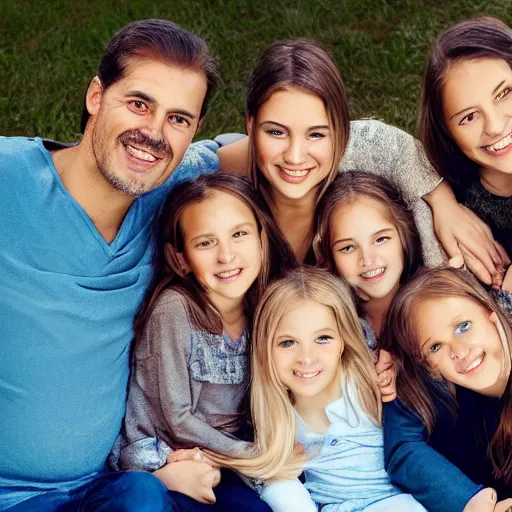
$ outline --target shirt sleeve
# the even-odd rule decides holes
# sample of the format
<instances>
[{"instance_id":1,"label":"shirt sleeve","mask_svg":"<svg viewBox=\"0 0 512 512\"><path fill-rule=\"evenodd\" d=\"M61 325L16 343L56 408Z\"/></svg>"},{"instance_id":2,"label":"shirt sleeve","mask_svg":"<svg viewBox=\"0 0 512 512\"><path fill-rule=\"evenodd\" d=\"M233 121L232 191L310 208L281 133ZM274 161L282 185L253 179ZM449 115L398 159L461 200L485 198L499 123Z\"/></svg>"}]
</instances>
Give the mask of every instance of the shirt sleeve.
<instances>
[{"instance_id":1,"label":"shirt sleeve","mask_svg":"<svg viewBox=\"0 0 512 512\"><path fill-rule=\"evenodd\" d=\"M203 140L192 144L188 148L180 163L167 180L165 185L169 190L183 181L192 179L202 174L209 174L218 171L220 166L219 159L217 153L219 146L214 140Z\"/></svg>"},{"instance_id":2,"label":"shirt sleeve","mask_svg":"<svg viewBox=\"0 0 512 512\"><path fill-rule=\"evenodd\" d=\"M474 483L462 473L459 469L426 443L426 429L420 418L409 411L397 400L384 404L384 416L383 420L385 465L392 482L410 494L424 506L430 512L462 512L467 503L482 487Z\"/></svg>"},{"instance_id":3,"label":"shirt sleeve","mask_svg":"<svg viewBox=\"0 0 512 512\"><path fill-rule=\"evenodd\" d=\"M260 494L260 498L267 503L273 512L288 512L292 510L295 512L316 512L319 510L304 485L296 478L291 480L284 480L273 482L269 484L265 484Z\"/></svg>"},{"instance_id":4,"label":"shirt sleeve","mask_svg":"<svg viewBox=\"0 0 512 512\"><path fill-rule=\"evenodd\" d=\"M154 409L161 412L161 425L177 445L198 446L231 456L248 456L252 451L252 444L240 440L213 427L194 414L192 400L188 362L192 337L185 300L179 293L172 293L164 302L159 304L152 313L147 325L146 336L151 352L150 358L151 364L144 364L137 370L135 378L141 383L153 381L156 389L146 390L155 402Z\"/></svg>"},{"instance_id":5,"label":"shirt sleeve","mask_svg":"<svg viewBox=\"0 0 512 512\"><path fill-rule=\"evenodd\" d=\"M340 171L364 171L380 175L390 180L401 192L405 200L410 207L420 198L432 191L442 180L430 164L419 141L407 133L395 127L376 120L359 120L350 122L350 132L349 141L344 155L340 164Z\"/></svg>"}]
</instances>

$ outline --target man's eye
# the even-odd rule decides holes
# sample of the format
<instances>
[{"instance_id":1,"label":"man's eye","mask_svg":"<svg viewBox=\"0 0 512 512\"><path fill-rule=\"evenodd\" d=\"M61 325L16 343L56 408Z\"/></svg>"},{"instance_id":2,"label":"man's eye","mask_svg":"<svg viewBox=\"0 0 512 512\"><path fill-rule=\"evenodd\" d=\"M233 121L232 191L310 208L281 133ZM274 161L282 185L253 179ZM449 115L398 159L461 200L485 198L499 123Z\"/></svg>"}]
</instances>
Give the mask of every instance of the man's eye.
<instances>
[{"instance_id":1,"label":"man's eye","mask_svg":"<svg viewBox=\"0 0 512 512\"><path fill-rule=\"evenodd\" d=\"M133 101L131 101L130 104L135 110L140 111L142 112L147 110L147 106L141 101L135 100Z\"/></svg>"},{"instance_id":2,"label":"man's eye","mask_svg":"<svg viewBox=\"0 0 512 512\"><path fill-rule=\"evenodd\" d=\"M169 117L171 123L176 125L183 126L190 126L190 125L189 121L185 118L181 116L175 115L173 115Z\"/></svg>"}]
</instances>

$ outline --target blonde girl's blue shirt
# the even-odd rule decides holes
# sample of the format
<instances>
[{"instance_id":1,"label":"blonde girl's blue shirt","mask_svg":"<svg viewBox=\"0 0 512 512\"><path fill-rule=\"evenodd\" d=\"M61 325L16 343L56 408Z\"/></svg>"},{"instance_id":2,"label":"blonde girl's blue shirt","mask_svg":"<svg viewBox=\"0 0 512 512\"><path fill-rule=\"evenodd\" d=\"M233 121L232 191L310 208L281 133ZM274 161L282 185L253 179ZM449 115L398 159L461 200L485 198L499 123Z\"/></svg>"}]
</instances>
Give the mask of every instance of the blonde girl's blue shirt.
<instances>
[{"instance_id":1,"label":"blonde girl's blue shirt","mask_svg":"<svg viewBox=\"0 0 512 512\"><path fill-rule=\"evenodd\" d=\"M129 355L133 318L150 279L153 253L150 234L152 222L168 192L179 182L218 169L215 142L207 141L191 145L180 165L162 186L138 198L129 210L115 239L109 244L102 237L85 211L65 189L53 164L50 153L41 139L0 137L0 338L2 353L0 365L0 511L45 490L70 488L104 469L106 459L119 431L125 408Z\"/></svg>"}]
</instances>

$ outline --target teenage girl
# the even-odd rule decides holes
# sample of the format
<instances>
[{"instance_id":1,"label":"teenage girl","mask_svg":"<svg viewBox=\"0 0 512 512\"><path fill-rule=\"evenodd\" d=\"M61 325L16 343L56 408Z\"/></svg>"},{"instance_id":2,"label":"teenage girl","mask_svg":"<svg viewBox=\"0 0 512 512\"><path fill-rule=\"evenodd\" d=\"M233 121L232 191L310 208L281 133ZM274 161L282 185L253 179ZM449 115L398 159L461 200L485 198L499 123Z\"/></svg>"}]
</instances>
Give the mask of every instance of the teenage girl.
<instances>
[{"instance_id":1,"label":"teenage girl","mask_svg":"<svg viewBox=\"0 0 512 512\"><path fill-rule=\"evenodd\" d=\"M346 172L339 175L320 201L317 213L317 232L314 243L318 263L347 280L358 296L358 308L361 316L366 322L361 322L364 328L367 322L371 328L366 330L368 339L372 331L377 339L380 335L389 306L400 285L408 280L422 264L419 236L412 216L397 190L384 178L362 172ZM375 338L370 346L375 347Z\"/></svg>"},{"instance_id":2,"label":"teenage girl","mask_svg":"<svg viewBox=\"0 0 512 512\"><path fill-rule=\"evenodd\" d=\"M166 463L173 450L198 447L234 457L246 457L252 454L245 401L249 383L249 335L253 311L261 293L271 278L278 275L281 269L294 263L294 258L280 234L259 194L247 178L226 172L203 176L177 187L166 200L156 231L156 260L153 280L135 324L134 361L122 434L112 459L118 469L139 469L151 471L172 491L170 498L183 510L269 510L256 494L232 473L224 472L214 494L212 488L218 481L218 472L205 461L188 460ZM200 503L211 503L216 501L213 509Z\"/></svg>"},{"instance_id":3,"label":"teenage girl","mask_svg":"<svg viewBox=\"0 0 512 512\"><path fill-rule=\"evenodd\" d=\"M478 215L490 227L495 238L505 249L508 255L512 255L512 161L512 29L498 19L487 17L463 21L442 32L434 42L425 71L420 121L421 139L428 157L440 175L444 177L452 187L459 201Z\"/></svg>"},{"instance_id":4,"label":"teenage girl","mask_svg":"<svg viewBox=\"0 0 512 512\"><path fill-rule=\"evenodd\" d=\"M249 80L246 107L246 124L249 137L220 149L221 168L248 174L267 199L277 223L286 237L299 261L315 262L310 249L314 233L314 214L317 202L340 171L359 170L385 175L401 190L415 216L422 238L426 262L435 265L444 260L433 232L429 209L420 198L424 197L433 208L437 233L450 257L459 253L457 243L468 248L466 252L477 255L484 265L472 266L486 283L492 281L487 269L499 280L496 267L502 259L487 238L488 230L476 216L459 206L449 188L431 168L419 144L409 134L376 120L349 121L346 93L339 71L331 57L313 42L302 40L273 43L263 51Z\"/></svg>"},{"instance_id":5,"label":"teenage girl","mask_svg":"<svg viewBox=\"0 0 512 512\"><path fill-rule=\"evenodd\" d=\"M391 306L382 342L391 350L398 365L397 390L399 401L385 406L385 440L386 464L392 480L411 493L432 512L459 512L482 486L473 482L496 488L501 499L512 496L512 398L512 381L510 377L512 332L508 319L481 286L465 271L448 268L424 269L398 292ZM512 504L512 499L498 505L496 510L504 510ZM492 506L481 504L475 511L494 510Z\"/></svg>"},{"instance_id":6,"label":"teenage girl","mask_svg":"<svg viewBox=\"0 0 512 512\"><path fill-rule=\"evenodd\" d=\"M323 512L380 511L412 512L425 510L413 498L392 485L384 468L382 430L380 426L381 402L371 355L361 331L349 287L326 270L312 267L301 267L290 272L283 278L272 283L264 293L255 315L252 364L251 407L259 456L252 460L238 461L238 468L250 476L272 483L261 495L274 510L303 512L321 508ZM295 478L303 467L305 484ZM309 492L311 499L304 498L303 485ZM297 449L297 442L305 452Z\"/></svg>"}]
</instances>

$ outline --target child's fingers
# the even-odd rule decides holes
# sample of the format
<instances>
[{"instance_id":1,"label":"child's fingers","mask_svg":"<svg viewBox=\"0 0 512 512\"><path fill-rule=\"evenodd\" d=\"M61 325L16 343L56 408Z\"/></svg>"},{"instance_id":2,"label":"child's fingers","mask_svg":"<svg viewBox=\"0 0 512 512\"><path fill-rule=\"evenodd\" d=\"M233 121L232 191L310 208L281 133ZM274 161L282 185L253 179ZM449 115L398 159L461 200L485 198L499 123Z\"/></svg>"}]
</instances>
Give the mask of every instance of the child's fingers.
<instances>
[{"instance_id":1,"label":"child's fingers","mask_svg":"<svg viewBox=\"0 0 512 512\"><path fill-rule=\"evenodd\" d=\"M506 500L498 502L495 507L494 512L512 512L512 499L506 499Z\"/></svg>"},{"instance_id":2,"label":"child's fingers","mask_svg":"<svg viewBox=\"0 0 512 512\"><path fill-rule=\"evenodd\" d=\"M388 351L381 349L380 351L379 349L378 360L375 366L376 372L379 376L385 371L390 369L394 367L393 359L391 355Z\"/></svg>"},{"instance_id":3,"label":"child's fingers","mask_svg":"<svg viewBox=\"0 0 512 512\"><path fill-rule=\"evenodd\" d=\"M384 388L380 388L381 394L381 401L385 403L390 402L396 399L396 388L394 384Z\"/></svg>"},{"instance_id":4,"label":"child's fingers","mask_svg":"<svg viewBox=\"0 0 512 512\"><path fill-rule=\"evenodd\" d=\"M181 449L174 451L170 452L167 458L168 463L178 462L188 460L193 460L200 463L203 459L203 455L200 449L196 447L192 449Z\"/></svg>"}]
</instances>

